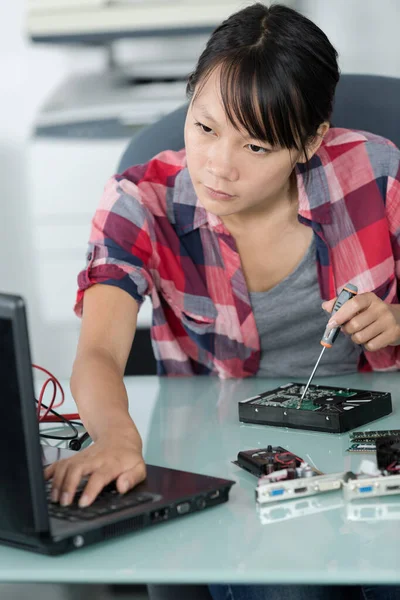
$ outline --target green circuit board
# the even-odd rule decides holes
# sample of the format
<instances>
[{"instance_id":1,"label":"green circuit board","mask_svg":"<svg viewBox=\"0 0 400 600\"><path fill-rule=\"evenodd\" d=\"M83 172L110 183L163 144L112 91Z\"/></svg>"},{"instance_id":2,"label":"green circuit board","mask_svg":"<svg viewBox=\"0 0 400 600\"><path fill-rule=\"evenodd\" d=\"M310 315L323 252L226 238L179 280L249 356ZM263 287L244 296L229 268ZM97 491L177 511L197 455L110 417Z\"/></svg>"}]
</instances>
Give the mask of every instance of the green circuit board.
<instances>
[{"instance_id":1,"label":"green circuit board","mask_svg":"<svg viewBox=\"0 0 400 600\"><path fill-rule=\"evenodd\" d=\"M263 393L251 400L249 403L267 407L281 407L297 409L304 389L304 385L298 384L288 384L288 385ZM332 392L332 389L321 387L323 386L310 386L305 397L301 403L301 410L312 411L317 411L321 410L321 405L325 405L341 403L357 395L356 391L345 389L339 389Z\"/></svg>"}]
</instances>

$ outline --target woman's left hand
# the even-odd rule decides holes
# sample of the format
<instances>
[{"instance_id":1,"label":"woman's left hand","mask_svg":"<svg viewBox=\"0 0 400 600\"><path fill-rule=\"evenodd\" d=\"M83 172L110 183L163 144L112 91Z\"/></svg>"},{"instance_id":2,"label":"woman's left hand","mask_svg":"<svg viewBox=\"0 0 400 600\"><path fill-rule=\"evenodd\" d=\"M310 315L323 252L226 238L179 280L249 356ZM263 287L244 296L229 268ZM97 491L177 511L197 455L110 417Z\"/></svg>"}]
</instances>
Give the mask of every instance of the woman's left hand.
<instances>
[{"instance_id":1,"label":"woman's left hand","mask_svg":"<svg viewBox=\"0 0 400 600\"><path fill-rule=\"evenodd\" d=\"M385 303L372 292L359 294L346 302L332 317L328 323L330 327L340 326L343 331L351 336L352 341L357 344L362 345L369 351L376 351L386 347L400 345L400 304L389 305ZM322 308L331 314L336 298L322 303Z\"/></svg>"}]
</instances>

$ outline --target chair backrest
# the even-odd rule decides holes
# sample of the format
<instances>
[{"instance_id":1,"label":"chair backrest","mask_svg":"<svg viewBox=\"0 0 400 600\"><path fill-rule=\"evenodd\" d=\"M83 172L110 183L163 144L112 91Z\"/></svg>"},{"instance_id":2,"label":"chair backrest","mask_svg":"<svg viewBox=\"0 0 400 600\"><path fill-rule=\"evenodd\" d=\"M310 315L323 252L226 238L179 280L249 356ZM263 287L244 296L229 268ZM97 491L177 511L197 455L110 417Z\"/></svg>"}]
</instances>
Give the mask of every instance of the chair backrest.
<instances>
[{"instance_id":1,"label":"chair backrest","mask_svg":"<svg viewBox=\"0 0 400 600\"><path fill-rule=\"evenodd\" d=\"M342 74L336 90L334 109L331 121L334 126L369 131L387 138L400 147L400 79L381 76ZM167 149L178 151L184 147L184 123L188 105L185 104L153 124L141 130L133 137L118 166L119 174L132 165L144 163L160 152ZM129 357L125 374L156 374L156 365L151 346L149 331L145 329L139 329L135 337L134 348Z\"/></svg>"},{"instance_id":2,"label":"chair backrest","mask_svg":"<svg viewBox=\"0 0 400 600\"><path fill-rule=\"evenodd\" d=\"M373 75L342 74L336 89L334 109L331 121L334 126L369 131L387 138L400 147L400 79ZM119 174L132 165L146 162L161 151L169 149L178 151L184 147L183 129L188 105L185 104L139 132L133 137L122 158L117 169Z\"/></svg>"}]
</instances>

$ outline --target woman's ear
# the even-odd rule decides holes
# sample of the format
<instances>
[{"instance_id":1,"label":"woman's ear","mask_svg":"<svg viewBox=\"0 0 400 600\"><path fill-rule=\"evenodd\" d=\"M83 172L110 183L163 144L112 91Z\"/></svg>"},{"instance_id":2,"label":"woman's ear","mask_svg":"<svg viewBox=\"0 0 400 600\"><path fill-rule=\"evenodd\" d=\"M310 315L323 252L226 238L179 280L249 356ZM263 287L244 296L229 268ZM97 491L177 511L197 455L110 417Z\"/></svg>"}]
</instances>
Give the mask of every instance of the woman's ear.
<instances>
[{"instance_id":1,"label":"woman's ear","mask_svg":"<svg viewBox=\"0 0 400 600\"><path fill-rule=\"evenodd\" d=\"M297 162L304 163L311 159L313 155L317 152L322 142L324 137L328 131L330 126L328 122L323 122L319 127L314 137L310 139L309 143L306 146L307 156L304 155L304 152L301 152Z\"/></svg>"}]
</instances>

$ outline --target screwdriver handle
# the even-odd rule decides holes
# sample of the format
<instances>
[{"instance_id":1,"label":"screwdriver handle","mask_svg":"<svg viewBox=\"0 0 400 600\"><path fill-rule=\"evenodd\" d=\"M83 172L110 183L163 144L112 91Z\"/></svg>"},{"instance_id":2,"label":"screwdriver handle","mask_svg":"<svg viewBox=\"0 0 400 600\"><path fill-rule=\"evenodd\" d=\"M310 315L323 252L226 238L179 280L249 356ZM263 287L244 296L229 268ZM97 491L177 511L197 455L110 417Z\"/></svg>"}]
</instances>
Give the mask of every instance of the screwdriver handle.
<instances>
[{"instance_id":1,"label":"screwdriver handle","mask_svg":"<svg viewBox=\"0 0 400 600\"><path fill-rule=\"evenodd\" d=\"M354 285L348 282L343 288L338 297L335 303L332 311L331 316L339 310L344 303L355 296L358 292L358 288ZM340 331L340 327L332 328L327 327L320 341L321 345L326 347L331 348L338 335Z\"/></svg>"}]
</instances>

